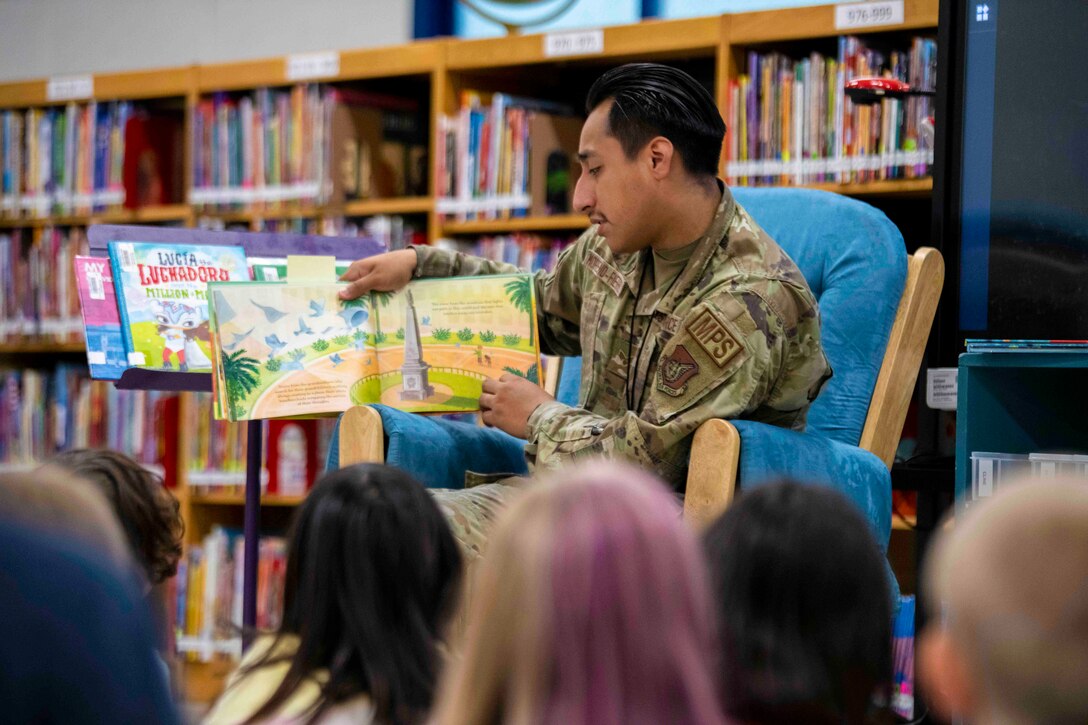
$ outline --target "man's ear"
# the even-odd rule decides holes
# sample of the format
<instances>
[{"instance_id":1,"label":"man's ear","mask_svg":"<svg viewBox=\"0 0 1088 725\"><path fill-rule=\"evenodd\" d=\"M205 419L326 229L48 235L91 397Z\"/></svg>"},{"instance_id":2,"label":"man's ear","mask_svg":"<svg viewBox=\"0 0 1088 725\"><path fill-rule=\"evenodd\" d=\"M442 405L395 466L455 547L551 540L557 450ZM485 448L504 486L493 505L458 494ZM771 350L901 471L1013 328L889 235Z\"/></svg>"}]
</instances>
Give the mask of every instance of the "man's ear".
<instances>
[{"instance_id":1,"label":"man's ear","mask_svg":"<svg viewBox=\"0 0 1088 725\"><path fill-rule=\"evenodd\" d=\"M649 142L647 149L650 172L655 179L660 180L668 176L675 158L675 150L671 141L663 136L657 136Z\"/></svg>"},{"instance_id":2,"label":"man's ear","mask_svg":"<svg viewBox=\"0 0 1088 725\"><path fill-rule=\"evenodd\" d=\"M949 721L957 717L972 719L976 712L977 705L976 686L965 656L947 631L931 625L922 634L918 642L919 676L926 700L944 718Z\"/></svg>"}]
</instances>

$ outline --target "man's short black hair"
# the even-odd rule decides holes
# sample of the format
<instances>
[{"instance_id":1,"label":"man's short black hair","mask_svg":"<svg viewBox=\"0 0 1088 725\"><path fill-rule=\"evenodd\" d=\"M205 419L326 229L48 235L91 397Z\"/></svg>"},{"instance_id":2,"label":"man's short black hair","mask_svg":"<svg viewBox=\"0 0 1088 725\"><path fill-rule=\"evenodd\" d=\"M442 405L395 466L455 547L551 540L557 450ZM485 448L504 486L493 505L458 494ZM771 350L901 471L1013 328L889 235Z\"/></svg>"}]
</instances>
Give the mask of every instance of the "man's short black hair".
<instances>
[{"instance_id":1,"label":"man's short black hair","mask_svg":"<svg viewBox=\"0 0 1088 725\"><path fill-rule=\"evenodd\" d=\"M712 95L690 75L673 67L651 63L631 63L609 70L594 82L587 95L586 110L588 114L610 98L613 102L608 119L610 132L620 143L627 158L631 159L655 136L663 136L671 141L688 172L695 175L717 175L725 126Z\"/></svg>"}]
</instances>

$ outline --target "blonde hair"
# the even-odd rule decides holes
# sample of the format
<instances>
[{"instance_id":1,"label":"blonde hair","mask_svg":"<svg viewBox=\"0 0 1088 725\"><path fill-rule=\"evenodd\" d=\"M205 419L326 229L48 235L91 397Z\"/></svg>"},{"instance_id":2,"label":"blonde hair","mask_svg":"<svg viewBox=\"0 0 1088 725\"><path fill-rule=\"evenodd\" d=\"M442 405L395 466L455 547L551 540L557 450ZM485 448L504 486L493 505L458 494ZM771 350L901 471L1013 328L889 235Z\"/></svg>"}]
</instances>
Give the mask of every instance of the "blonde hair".
<instances>
[{"instance_id":1,"label":"blonde hair","mask_svg":"<svg viewBox=\"0 0 1088 725\"><path fill-rule=\"evenodd\" d=\"M1029 723L1088 723L1088 587L1088 482L1079 480L1025 482L1002 491L991 500L979 503L938 539L926 572L928 604L964 659L984 712L993 720Z\"/></svg>"},{"instance_id":2,"label":"blonde hair","mask_svg":"<svg viewBox=\"0 0 1088 725\"><path fill-rule=\"evenodd\" d=\"M496 723L713 723L722 721L714 685L715 636L704 565L694 536L682 523L677 503L661 484L642 471L612 464L593 464L538 483L512 506L499 522L481 565L470 609L462 660L446 672L435 721L444 725Z\"/></svg>"},{"instance_id":3,"label":"blonde hair","mask_svg":"<svg viewBox=\"0 0 1088 725\"><path fill-rule=\"evenodd\" d=\"M123 532L109 504L101 493L73 475L66 475L55 469L43 466L32 474L22 473L0 474L0 517L93 547L116 567L127 571L133 564Z\"/></svg>"}]
</instances>

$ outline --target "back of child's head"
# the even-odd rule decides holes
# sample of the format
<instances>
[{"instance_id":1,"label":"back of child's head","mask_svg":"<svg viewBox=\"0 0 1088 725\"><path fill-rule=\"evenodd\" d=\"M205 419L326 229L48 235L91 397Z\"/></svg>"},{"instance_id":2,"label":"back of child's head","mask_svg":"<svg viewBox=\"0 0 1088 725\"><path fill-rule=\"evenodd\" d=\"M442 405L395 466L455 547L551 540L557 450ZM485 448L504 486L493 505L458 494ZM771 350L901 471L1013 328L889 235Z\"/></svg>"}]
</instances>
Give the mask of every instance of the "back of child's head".
<instances>
[{"instance_id":1,"label":"back of child's head","mask_svg":"<svg viewBox=\"0 0 1088 725\"><path fill-rule=\"evenodd\" d=\"M62 470L46 469L33 473L0 473L0 517L39 531L48 537L74 540L80 547L86 547L102 556L112 565L127 572L132 571L133 558L121 528L107 500L99 491L82 480Z\"/></svg>"},{"instance_id":2,"label":"back of child's head","mask_svg":"<svg viewBox=\"0 0 1088 725\"><path fill-rule=\"evenodd\" d=\"M109 503L124 532L134 559L140 566L150 584L159 584L175 575L182 550L182 538L184 525L180 515L178 502L164 486L161 478L130 457L118 452L101 449L77 449L57 454L46 468L59 468L75 474L81 479L97 487Z\"/></svg>"},{"instance_id":3,"label":"back of child's head","mask_svg":"<svg viewBox=\"0 0 1088 725\"><path fill-rule=\"evenodd\" d=\"M661 484L642 471L613 464L599 463L555 474L551 480L538 481L503 515L488 545L473 592L462 661L447 679L437 721L468 724L499 722L570 723L715 723L721 720L714 679L714 630L705 572L695 536L682 522L677 501Z\"/></svg>"},{"instance_id":4,"label":"back of child's head","mask_svg":"<svg viewBox=\"0 0 1088 725\"><path fill-rule=\"evenodd\" d=\"M431 706L441 661L439 646L459 593L461 556L444 516L424 487L398 468L362 463L331 472L318 481L296 514L289 537L283 620L280 635L295 635L299 642L286 676L273 697L252 718L256 720L273 715L302 682L321 669L328 672L313 717L331 706L362 694L370 697L378 722L410 722L421 719ZM259 668L275 657L255 663Z\"/></svg>"},{"instance_id":5,"label":"back of child's head","mask_svg":"<svg viewBox=\"0 0 1088 725\"><path fill-rule=\"evenodd\" d=\"M704 543L710 566L714 600L719 613L722 647L722 695L727 713L738 721L768 725L780 723L833 723L837 725L867 722L877 714L873 697L886 697L891 675L891 603L884 559L867 522L847 498L827 487L780 481L745 491L705 534Z\"/></svg>"},{"instance_id":6,"label":"back of child's head","mask_svg":"<svg viewBox=\"0 0 1088 725\"><path fill-rule=\"evenodd\" d=\"M1058 725L1088 722L1088 480L1028 481L1001 491L991 499L978 502L941 533L926 563L925 591L931 617L920 651L923 675L935 706L947 715L965 717L974 722L1016 723Z\"/></svg>"}]
</instances>

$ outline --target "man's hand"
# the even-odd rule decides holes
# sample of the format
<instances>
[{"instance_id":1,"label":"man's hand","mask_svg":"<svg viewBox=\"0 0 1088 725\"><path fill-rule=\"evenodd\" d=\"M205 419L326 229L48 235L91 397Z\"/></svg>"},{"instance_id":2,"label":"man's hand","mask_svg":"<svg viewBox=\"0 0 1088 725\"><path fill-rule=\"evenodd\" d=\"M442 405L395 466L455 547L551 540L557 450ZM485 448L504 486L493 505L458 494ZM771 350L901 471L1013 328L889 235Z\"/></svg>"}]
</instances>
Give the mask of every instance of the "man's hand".
<instances>
[{"instance_id":1,"label":"man's hand","mask_svg":"<svg viewBox=\"0 0 1088 725\"><path fill-rule=\"evenodd\" d=\"M488 378L483 381L483 392L479 399L484 423L502 430L514 436L521 438L527 438L527 423L530 416L540 404L555 399L536 384L516 375L505 373L496 380Z\"/></svg>"},{"instance_id":2,"label":"man's hand","mask_svg":"<svg viewBox=\"0 0 1088 725\"><path fill-rule=\"evenodd\" d=\"M346 281L351 283L339 293L341 298L347 300L358 298L363 294L372 291L398 291L408 284L416 267L418 256L412 248L380 254L355 261L341 277L341 281Z\"/></svg>"}]
</instances>

